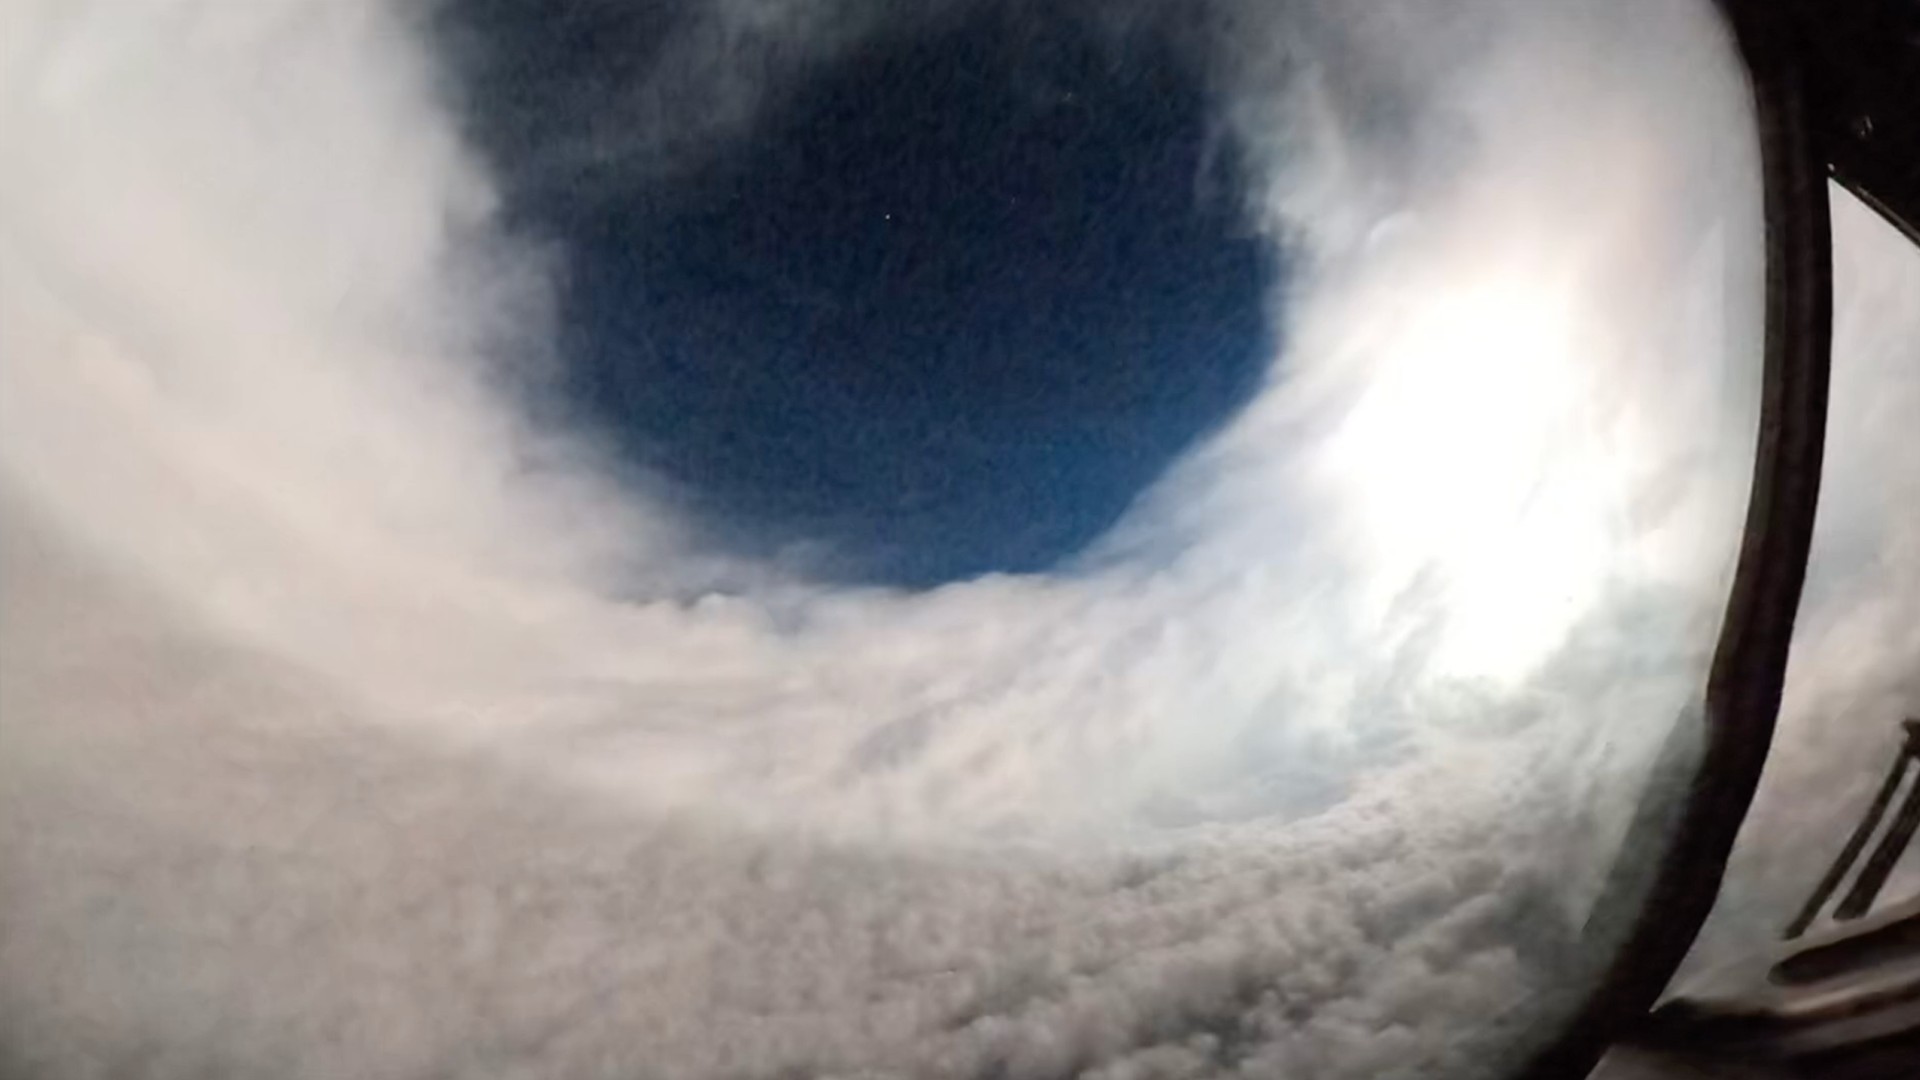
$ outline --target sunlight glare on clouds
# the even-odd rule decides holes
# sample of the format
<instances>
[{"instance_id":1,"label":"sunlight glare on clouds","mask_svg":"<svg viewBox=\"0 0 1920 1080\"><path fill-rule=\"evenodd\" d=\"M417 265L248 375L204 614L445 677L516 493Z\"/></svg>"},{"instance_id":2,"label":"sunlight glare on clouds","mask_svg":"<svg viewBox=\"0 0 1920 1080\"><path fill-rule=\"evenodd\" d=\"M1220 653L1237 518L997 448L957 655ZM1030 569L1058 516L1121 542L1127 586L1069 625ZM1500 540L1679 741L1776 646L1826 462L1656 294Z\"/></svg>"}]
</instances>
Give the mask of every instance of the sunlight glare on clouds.
<instances>
[{"instance_id":1,"label":"sunlight glare on clouds","mask_svg":"<svg viewBox=\"0 0 1920 1080\"><path fill-rule=\"evenodd\" d=\"M1603 467L1607 448L1579 428L1576 406L1592 395L1580 380L1589 369L1571 359L1570 299L1516 271L1483 282L1469 269L1465 281L1444 282L1413 294L1410 310L1389 323L1396 338L1378 346L1390 360L1369 370L1367 383L1324 447L1320 466L1355 502L1359 533L1385 567L1436 563L1449 621L1435 663L1450 674L1516 680L1554 648L1595 597L1610 550L1606 513L1615 496ZM1525 408L1480 408L1483 401L1526 402Z\"/></svg>"}]
</instances>

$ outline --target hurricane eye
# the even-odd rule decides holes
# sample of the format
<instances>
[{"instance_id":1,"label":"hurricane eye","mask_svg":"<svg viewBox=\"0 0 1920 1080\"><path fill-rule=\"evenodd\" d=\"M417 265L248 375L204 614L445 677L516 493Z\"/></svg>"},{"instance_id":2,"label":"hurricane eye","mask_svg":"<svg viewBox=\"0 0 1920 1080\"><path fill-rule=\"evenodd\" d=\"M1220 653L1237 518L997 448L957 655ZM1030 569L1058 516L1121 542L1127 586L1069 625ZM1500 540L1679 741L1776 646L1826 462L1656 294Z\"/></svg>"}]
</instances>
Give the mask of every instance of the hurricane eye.
<instances>
[{"instance_id":1,"label":"hurricane eye","mask_svg":"<svg viewBox=\"0 0 1920 1080\"><path fill-rule=\"evenodd\" d=\"M520 237L553 246L562 265L557 336L563 365L549 417L601 438L638 482L669 491L710 545L846 582L923 587L991 572L1044 573L1086 550L1176 459L1242 407L1274 361L1280 259L1274 240L1255 233L1204 71L1157 32L1111 30L1086 17L1007 3L871 34L764 87L697 153L657 145L629 103L668 93L646 59L672 31L591 8L576 20L535 18L515 5L463 3L445 9L441 29L467 125L504 183L505 214ZM602 119L607 112L635 122L624 131Z\"/></svg>"}]
</instances>

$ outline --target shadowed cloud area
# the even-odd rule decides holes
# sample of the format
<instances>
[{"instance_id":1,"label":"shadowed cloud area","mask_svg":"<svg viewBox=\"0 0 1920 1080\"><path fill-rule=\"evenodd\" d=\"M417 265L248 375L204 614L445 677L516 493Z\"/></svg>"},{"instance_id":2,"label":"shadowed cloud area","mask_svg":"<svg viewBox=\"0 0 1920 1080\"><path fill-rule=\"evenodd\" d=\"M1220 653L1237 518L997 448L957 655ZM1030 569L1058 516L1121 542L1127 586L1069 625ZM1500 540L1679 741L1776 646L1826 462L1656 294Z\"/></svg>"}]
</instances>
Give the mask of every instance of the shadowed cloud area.
<instances>
[{"instance_id":1,"label":"shadowed cloud area","mask_svg":"<svg viewBox=\"0 0 1920 1080\"><path fill-rule=\"evenodd\" d=\"M1199 75L1147 35L1097 29L1076 18L988 9L905 33L877 33L771 95L723 146L661 168L620 145L646 133L584 126L632 94L675 23L643 6L584 7L567 18L544 18L523 2L452 4L440 21L470 125L503 185L513 228L554 243L564 263L559 338L564 368L556 406L568 426L604 436L637 481L664 486L713 547L781 560L831 580L923 587L993 572L1043 572L1083 549L1183 452L1251 397L1273 352L1266 316L1280 266L1244 225L1232 150L1213 123Z\"/></svg>"}]
</instances>

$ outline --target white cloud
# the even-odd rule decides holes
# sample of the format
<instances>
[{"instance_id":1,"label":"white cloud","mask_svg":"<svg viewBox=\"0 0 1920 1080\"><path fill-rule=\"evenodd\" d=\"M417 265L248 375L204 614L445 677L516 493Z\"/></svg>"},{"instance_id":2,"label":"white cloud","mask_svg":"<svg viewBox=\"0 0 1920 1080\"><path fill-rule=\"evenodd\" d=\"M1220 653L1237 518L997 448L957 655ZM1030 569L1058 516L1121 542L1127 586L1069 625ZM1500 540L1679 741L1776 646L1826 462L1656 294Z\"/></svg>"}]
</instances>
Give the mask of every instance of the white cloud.
<instances>
[{"instance_id":1,"label":"white cloud","mask_svg":"<svg viewBox=\"0 0 1920 1080\"><path fill-rule=\"evenodd\" d=\"M1227 128L1257 152L1261 223L1306 253L1271 387L1068 574L982 580L919 595L824 590L771 568L721 564L690 547L663 507L605 480L591 449L525 421L510 390L542 373L548 263L494 227L492 180L456 134L402 4L305 0L72 4L47 0L0 13L0 532L7 599L0 618L0 1046L32 1073L80 1075L138 1055L155 1074L405 1075L437 1068L479 1075L1373 1075L1437 1062L1474 1076L1543 1025L1582 971L1578 929L1657 748L1697 689L1739 520L1752 401L1753 197L1736 73L1711 61L1711 23L1663 2L1544 13L1520 4L1222 5L1215 65ZM717 6L671 42L660 80L716 90L711 115L664 115L658 79L606 114L641 132L621 167L648 168L745 123L761 85L726 63L788 73L825 60L878 16L855 4Z\"/></svg>"}]
</instances>

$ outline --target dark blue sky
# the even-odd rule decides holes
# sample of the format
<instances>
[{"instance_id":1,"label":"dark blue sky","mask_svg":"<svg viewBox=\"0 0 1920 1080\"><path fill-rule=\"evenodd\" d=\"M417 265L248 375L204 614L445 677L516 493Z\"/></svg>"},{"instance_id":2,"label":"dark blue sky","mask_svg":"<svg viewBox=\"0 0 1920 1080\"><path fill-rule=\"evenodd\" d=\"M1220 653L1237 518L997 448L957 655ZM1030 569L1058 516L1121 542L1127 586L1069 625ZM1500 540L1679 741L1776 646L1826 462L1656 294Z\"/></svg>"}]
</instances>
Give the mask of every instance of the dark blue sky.
<instances>
[{"instance_id":1,"label":"dark blue sky","mask_svg":"<svg viewBox=\"0 0 1920 1080\"><path fill-rule=\"evenodd\" d=\"M936 30L892 34L782 90L749 133L679 174L568 175L564 150L656 61L673 17L645 4L568 9L521 0L461 0L442 21L474 138L502 178L514 227L557 243L563 258L564 420L607 436L630 466L668 480L711 545L745 555L771 555L804 543L826 578L920 587L994 571L1043 571L1086 547L1181 453L1247 401L1271 352L1265 312L1279 266L1243 226L1232 155L1211 136L1207 101L1197 76L1149 39L1096 38L1077 19L988 8Z\"/></svg>"}]
</instances>

